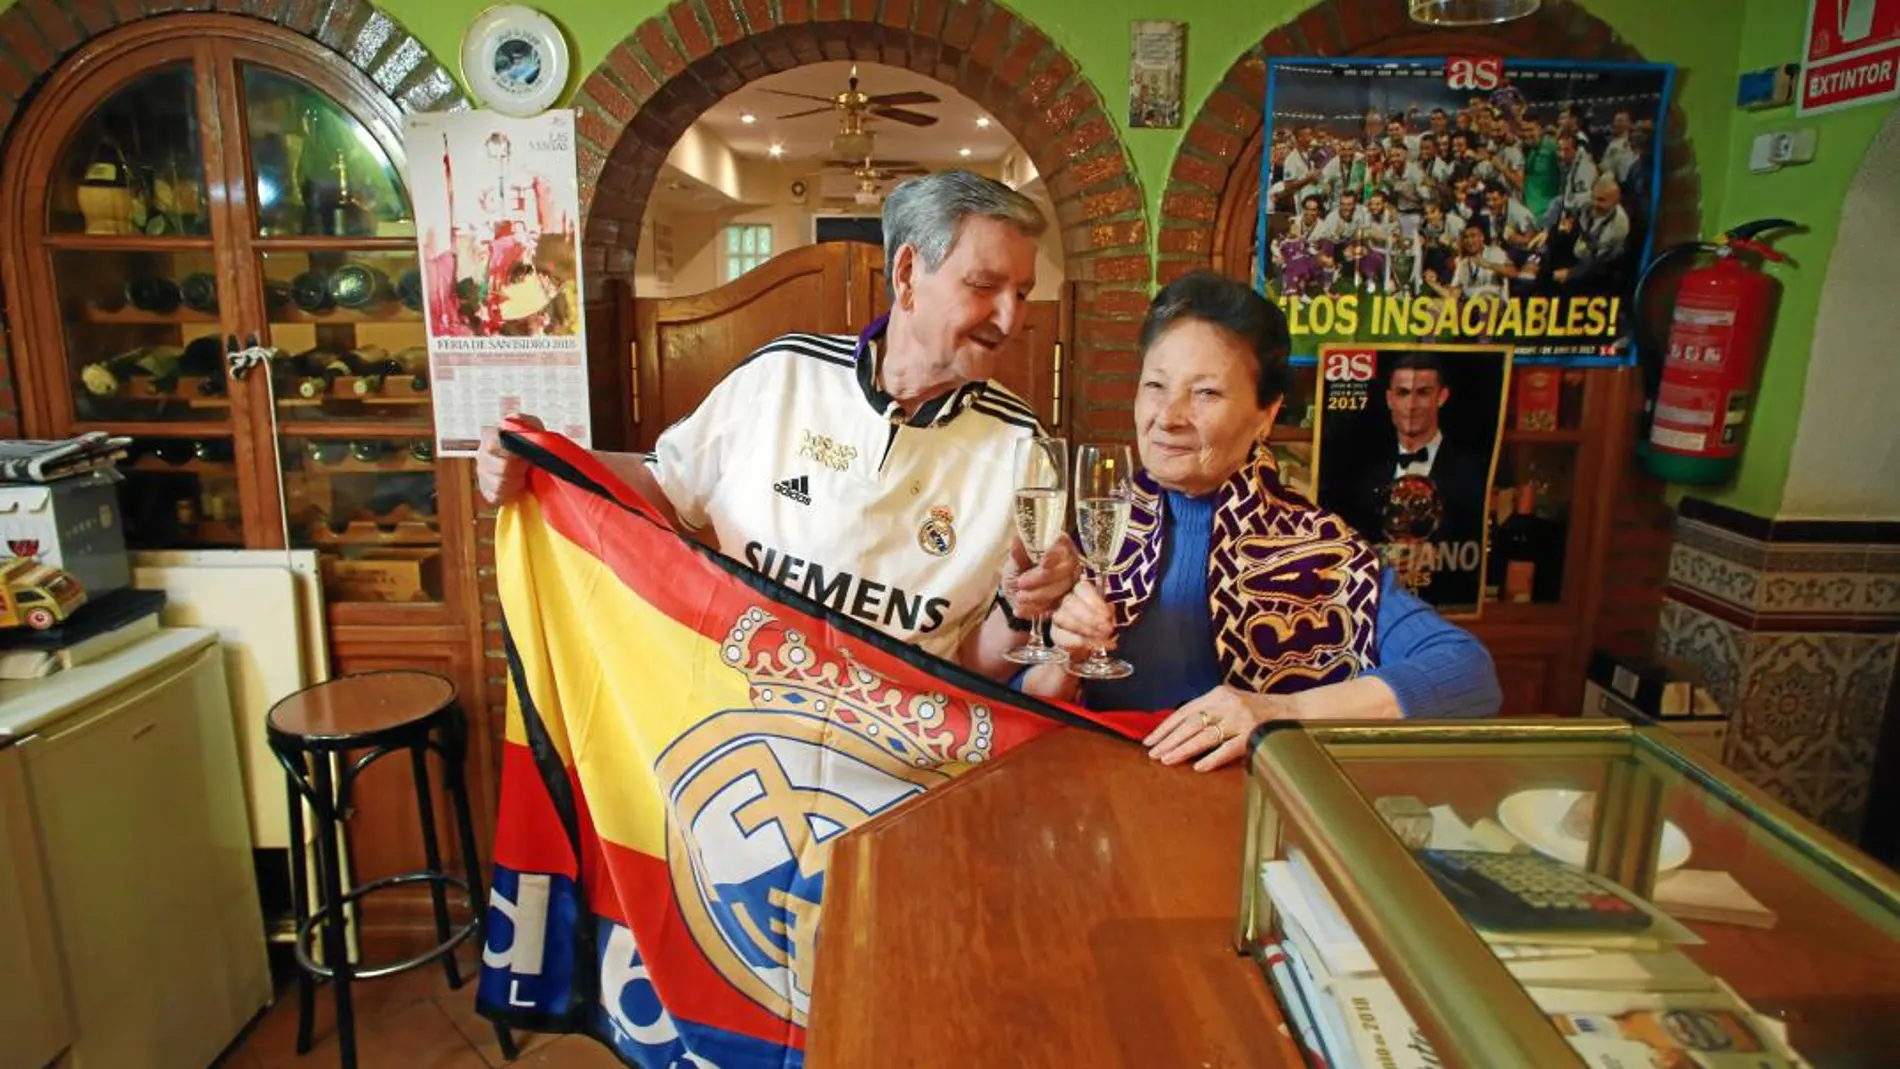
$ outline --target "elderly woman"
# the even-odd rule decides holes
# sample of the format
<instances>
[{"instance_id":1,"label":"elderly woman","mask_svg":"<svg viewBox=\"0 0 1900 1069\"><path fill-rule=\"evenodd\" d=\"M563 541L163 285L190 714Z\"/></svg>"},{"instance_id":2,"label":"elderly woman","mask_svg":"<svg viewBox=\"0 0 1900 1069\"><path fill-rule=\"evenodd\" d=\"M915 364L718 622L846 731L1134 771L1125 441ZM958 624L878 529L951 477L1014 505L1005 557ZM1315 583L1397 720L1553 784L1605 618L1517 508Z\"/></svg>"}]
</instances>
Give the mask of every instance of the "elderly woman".
<instances>
[{"instance_id":1,"label":"elderly woman","mask_svg":"<svg viewBox=\"0 0 1900 1069\"><path fill-rule=\"evenodd\" d=\"M1175 710L1146 739L1152 757L1172 765L1198 756L1197 770L1222 767L1243 753L1253 727L1270 719L1472 717L1494 715L1501 699L1492 663L1483 646L1395 583L1372 549L1339 517L1306 501L1281 484L1266 441L1282 401L1290 339L1279 309L1240 283L1203 271L1173 282L1155 297L1141 333L1143 360L1135 413L1141 471L1128 538L1100 588L1087 581L1076 584L1054 614L1052 636L1078 660L1096 647L1114 646L1136 671L1124 680L1083 683L1058 665L1037 666L1021 682L1028 692L1115 710Z\"/></svg>"}]
</instances>

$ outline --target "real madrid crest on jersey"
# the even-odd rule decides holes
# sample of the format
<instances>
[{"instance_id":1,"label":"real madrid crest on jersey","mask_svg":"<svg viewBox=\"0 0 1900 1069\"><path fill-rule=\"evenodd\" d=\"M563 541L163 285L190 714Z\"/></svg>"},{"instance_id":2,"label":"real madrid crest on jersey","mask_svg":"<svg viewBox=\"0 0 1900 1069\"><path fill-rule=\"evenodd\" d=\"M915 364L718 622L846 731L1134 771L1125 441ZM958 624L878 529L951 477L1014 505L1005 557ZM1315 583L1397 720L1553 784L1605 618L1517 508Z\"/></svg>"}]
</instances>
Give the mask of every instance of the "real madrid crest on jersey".
<instances>
[{"instance_id":1,"label":"real madrid crest on jersey","mask_svg":"<svg viewBox=\"0 0 1900 1069\"><path fill-rule=\"evenodd\" d=\"M931 509L919 532L919 545L930 555L940 557L948 556L955 550L956 534L953 524L953 512L946 506L936 506Z\"/></svg>"}]
</instances>

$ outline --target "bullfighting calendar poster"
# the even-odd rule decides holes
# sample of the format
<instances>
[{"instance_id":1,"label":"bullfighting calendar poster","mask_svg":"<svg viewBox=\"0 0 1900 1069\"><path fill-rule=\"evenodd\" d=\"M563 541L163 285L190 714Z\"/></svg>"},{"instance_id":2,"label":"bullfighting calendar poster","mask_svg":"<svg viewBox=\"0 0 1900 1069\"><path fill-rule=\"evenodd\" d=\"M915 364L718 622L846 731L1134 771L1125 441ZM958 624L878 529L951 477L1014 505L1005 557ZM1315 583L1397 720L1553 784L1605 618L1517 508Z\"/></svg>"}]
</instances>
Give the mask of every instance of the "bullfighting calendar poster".
<instances>
[{"instance_id":1,"label":"bullfighting calendar poster","mask_svg":"<svg viewBox=\"0 0 1900 1069\"><path fill-rule=\"evenodd\" d=\"M1313 469L1319 504L1339 514L1373 545L1407 588L1447 617L1473 618L1481 612L1486 582L1493 494L1511 373L1512 351L1499 346L1395 346L1382 347L1328 346L1321 350Z\"/></svg>"},{"instance_id":2,"label":"bullfighting calendar poster","mask_svg":"<svg viewBox=\"0 0 1900 1069\"><path fill-rule=\"evenodd\" d=\"M1633 363L1634 286L1651 254L1663 175L1661 147L1674 74L1669 65L1547 62L1458 55L1441 59L1278 59L1269 61L1255 285L1288 314L1295 363L1311 364L1326 343L1498 344L1513 347L1517 361L1609 366Z\"/></svg>"},{"instance_id":3,"label":"bullfighting calendar poster","mask_svg":"<svg viewBox=\"0 0 1900 1069\"><path fill-rule=\"evenodd\" d=\"M586 445L591 439L579 237L580 216L574 111L560 108L531 118L512 118L485 111L415 114L406 117L405 142L416 221L438 456L473 455L483 430L516 413L538 416L547 427Z\"/></svg>"}]
</instances>

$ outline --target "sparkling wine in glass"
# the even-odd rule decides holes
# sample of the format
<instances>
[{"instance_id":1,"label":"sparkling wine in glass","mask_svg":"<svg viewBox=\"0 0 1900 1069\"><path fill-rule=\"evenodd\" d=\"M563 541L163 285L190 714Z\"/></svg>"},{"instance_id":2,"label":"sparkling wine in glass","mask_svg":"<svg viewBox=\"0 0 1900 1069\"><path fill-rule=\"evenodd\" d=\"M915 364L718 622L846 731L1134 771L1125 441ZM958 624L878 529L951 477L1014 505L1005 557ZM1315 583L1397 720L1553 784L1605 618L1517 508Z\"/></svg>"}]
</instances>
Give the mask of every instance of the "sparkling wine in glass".
<instances>
[{"instance_id":1,"label":"sparkling wine in glass","mask_svg":"<svg viewBox=\"0 0 1900 1069\"><path fill-rule=\"evenodd\" d=\"M1086 563L1095 574L1098 587L1103 586L1102 577L1113 566L1120 551L1129 523L1132 504L1133 463L1130 448L1124 445L1084 444L1078 448L1073 489L1079 549ZM1124 661L1108 656L1106 650L1098 648L1084 662L1068 664L1068 671L1087 679L1119 679L1132 675L1133 667Z\"/></svg>"},{"instance_id":2,"label":"sparkling wine in glass","mask_svg":"<svg viewBox=\"0 0 1900 1069\"><path fill-rule=\"evenodd\" d=\"M1066 439L1055 437L1032 437L1019 440L1016 446L1014 474L1014 515L1017 532L1033 564L1039 562L1060 537L1063 529L1068 497L1068 453ZM1031 619L1031 638L1028 644L1013 648L1004 654L1006 660L1019 664L1065 663L1068 659L1066 652L1047 643L1043 636L1041 618Z\"/></svg>"}]
</instances>

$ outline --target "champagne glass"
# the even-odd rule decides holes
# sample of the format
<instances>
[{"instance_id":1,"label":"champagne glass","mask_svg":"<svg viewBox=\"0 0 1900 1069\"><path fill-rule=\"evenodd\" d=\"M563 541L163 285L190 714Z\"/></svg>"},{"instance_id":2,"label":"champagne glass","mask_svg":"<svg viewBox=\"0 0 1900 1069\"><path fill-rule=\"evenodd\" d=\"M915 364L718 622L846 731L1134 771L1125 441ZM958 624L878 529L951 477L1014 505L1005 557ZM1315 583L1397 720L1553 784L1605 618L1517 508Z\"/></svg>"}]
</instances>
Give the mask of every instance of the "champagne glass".
<instances>
[{"instance_id":1,"label":"champagne glass","mask_svg":"<svg viewBox=\"0 0 1900 1069\"><path fill-rule=\"evenodd\" d=\"M1032 437L1018 440L1015 451L1014 514L1017 532L1033 564L1038 563L1061 536L1067 505L1069 472L1067 440L1059 437ZM1004 654L1006 660L1018 664L1066 663L1068 658L1067 652L1046 643L1039 617L1031 620L1031 639L1028 644L1012 648Z\"/></svg>"},{"instance_id":2,"label":"champagne glass","mask_svg":"<svg viewBox=\"0 0 1900 1069\"><path fill-rule=\"evenodd\" d=\"M1085 444L1078 447L1073 491L1080 552L1095 574L1098 587L1105 585L1100 580L1115 563L1125 537L1131 514L1133 465L1130 449L1127 445ZM1133 667L1124 661L1109 657L1105 649L1098 648L1084 662L1068 664L1068 672L1087 679L1121 679L1133 674Z\"/></svg>"}]
</instances>

